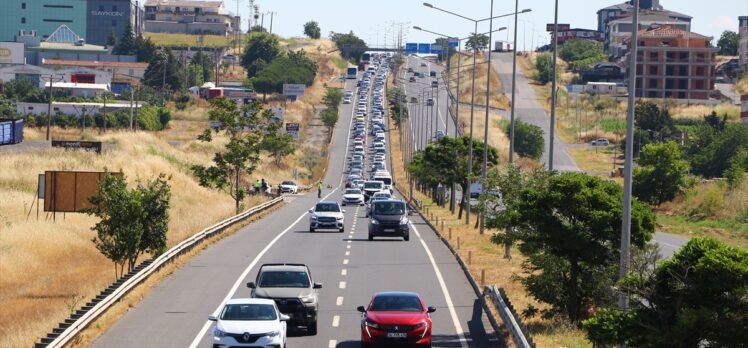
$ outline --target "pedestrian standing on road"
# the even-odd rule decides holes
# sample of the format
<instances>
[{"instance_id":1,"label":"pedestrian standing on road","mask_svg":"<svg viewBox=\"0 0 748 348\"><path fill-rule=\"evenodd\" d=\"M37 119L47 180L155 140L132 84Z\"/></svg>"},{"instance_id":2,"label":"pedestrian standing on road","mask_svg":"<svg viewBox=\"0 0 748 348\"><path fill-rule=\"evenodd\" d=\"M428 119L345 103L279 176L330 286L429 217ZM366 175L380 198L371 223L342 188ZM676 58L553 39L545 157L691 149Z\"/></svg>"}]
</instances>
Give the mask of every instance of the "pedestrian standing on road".
<instances>
[{"instance_id":1,"label":"pedestrian standing on road","mask_svg":"<svg viewBox=\"0 0 748 348\"><path fill-rule=\"evenodd\" d=\"M318 198L321 198L322 188L322 182L319 182L318 185Z\"/></svg>"}]
</instances>

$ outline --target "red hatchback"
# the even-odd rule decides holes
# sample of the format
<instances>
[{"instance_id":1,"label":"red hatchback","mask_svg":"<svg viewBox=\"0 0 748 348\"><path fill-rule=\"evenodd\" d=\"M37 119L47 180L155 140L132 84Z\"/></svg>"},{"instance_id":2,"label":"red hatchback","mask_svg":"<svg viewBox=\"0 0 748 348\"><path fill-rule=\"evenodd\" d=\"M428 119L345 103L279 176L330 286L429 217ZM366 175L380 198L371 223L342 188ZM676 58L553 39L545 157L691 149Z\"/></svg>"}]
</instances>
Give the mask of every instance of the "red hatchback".
<instances>
[{"instance_id":1,"label":"red hatchback","mask_svg":"<svg viewBox=\"0 0 748 348\"><path fill-rule=\"evenodd\" d=\"M358 311L363 313L361 323L361 339L363 347L370 347L374 345L383 345L388 346L402 344L413 345L413 344L431 347L431 339L432 327L431 314L437 310L433 307L426 307L418 294L410 292L382 292L374 295L368 307L360 306Z\"/></svg>"}]
</instances>

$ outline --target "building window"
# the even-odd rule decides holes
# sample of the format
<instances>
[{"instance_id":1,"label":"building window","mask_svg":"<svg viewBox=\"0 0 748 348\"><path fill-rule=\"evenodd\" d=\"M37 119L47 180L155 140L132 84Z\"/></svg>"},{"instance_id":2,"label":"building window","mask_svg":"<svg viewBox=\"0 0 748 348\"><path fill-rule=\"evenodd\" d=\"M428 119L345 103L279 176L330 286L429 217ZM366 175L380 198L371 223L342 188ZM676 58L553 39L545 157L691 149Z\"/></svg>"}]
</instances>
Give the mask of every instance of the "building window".
<instances>
[{"instance_id":1,"label":"building window","mask_svg":"<svg viewBox=\"0 0 748 348\"><path fill-rule=\"evenodd\" d=\"M54 19L43 19L44 22L64 23L71 23L74 21L70 20Z\"/></svg>"},{"instance_id":2,"label":"building window","mask_svg":"<svg viewBox=\"0 0 748 348\"><path fill-rule=\"evenodd\" d=\"M21 4L21 8L24 9L26 9L26 3L25 2Z\"/></svg>"},{"instance_id":3,"label":"building window","mask_svg":"<svg viewBox=\"0 0 748 348\"><path fill-rule=\"evenodd\" d=\"M649 74L652 75L657 75L658 73L658 67L656 66L650 66L649 69Z\"/></svg>"},{"instance_id":4,"label":"building window","mask_svg":"<svg viewBox=\"0 0 748 348\"><path fill-rule=\"evenodd\" d=\"M649 79L649 88L653 89L657 88L657 79Z\"/></svg>"},{"instance_id":5,"label":"building window","mask_svg":"<svg viewBox=\"0 0 748 348\"><path fill-rule=\"evenodd\" d=\"M650 60L658 60L658 52L651 52L650 55Z\"/></svg>"},{"instance_id":6,"label":"building window","mask_svg":"<svg viewBox=\"0 0 748 348\"><path fill-rule=\"evenodd\" d=\"M21 23L24 24L26 23L26 18L24 17L21 18Z\"/></svg>"}]
</instances>

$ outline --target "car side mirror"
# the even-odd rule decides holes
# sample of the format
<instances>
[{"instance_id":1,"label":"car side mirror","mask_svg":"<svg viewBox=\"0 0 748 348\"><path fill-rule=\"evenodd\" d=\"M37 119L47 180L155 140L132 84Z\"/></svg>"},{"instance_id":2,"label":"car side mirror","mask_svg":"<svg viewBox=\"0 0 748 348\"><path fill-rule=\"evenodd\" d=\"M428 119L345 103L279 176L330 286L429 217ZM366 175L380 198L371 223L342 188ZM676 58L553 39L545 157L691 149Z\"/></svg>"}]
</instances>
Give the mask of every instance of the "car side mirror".
<instances>
[{"instance_id":1,"label":"car side mirror","mask_svg":"<svg viewBox=\"0 0 748 348\"><path fill-rule=\"evenodd\" d=\"M436 309L435 307L430 306L427 308L427 312L429 313L433 313L437 310Z\"/></svg>"},{"instance_id":2,"label":"car side mirror","mask_svg":"<svg viewBox=\"0 0 748 348\"><path fill-rule=\"evenodd\" d=\"M255 289L256 287L255 283L253 282L248 282L246 285L247 287L251 289Z\"/></svg>"},{"instance_id":3,"label":"car side mirror","mask_svg":"<svg viewBox=\"0 0 748 348\"><path fill-rule=\"evenodd\" d=\"M280 317L280 321L281 321L285 322L290 320L290 316L283 314L281 314Z\"/></svg>"},{"instance_id":4,"label":"car side mirror","mask_svg":"<svg viewBox=\"0 0 748 348\"><path fill-rule=\"evenodd\" d=\"M208 318L209 321L217 321L217 317L214 315L209 315Z\"/></svg>"},{"instance_id":5,"label":"car side mirror","mask_svg":"<svg viewBox=\"0 0 748 348\"><path fill-rule=\"evenodd\" d=\"M313 213L315 211L313 209L309 209L308 211L309 213Z\"/></svg>"},{"instance_id":6,"label":"car side mirror","mask_svg":"<svg viewBox=\"0 0 748 348\"><path fill-rule=\"evenodd\" d=\"M322 283L316 283L316 281L313 285L313 289L320 289L324 286L323 285Z\"/></svg>"},{"instance_id":7,"label":"car side mirror","mask_svg":"<svg viewBox=\"0 0 748 348\"><path fill-rule=\"evenodd\" d=\"M366 311L365 307L363 306L358 306L357 309L358 312L365 313Z\"/></svg>"}]
</instances>

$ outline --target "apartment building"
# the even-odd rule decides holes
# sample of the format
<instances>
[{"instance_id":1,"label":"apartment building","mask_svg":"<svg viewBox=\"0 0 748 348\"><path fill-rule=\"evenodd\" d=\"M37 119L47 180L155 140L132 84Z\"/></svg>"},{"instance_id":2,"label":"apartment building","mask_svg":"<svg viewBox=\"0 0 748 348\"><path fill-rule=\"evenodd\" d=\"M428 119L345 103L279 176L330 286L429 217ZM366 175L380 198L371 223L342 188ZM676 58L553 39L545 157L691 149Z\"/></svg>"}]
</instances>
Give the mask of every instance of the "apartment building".
<instances>
[{"instance_id":1,"label":"apartment building","mask_svg":"<svg viewBox=\"0 0 748 348\"><path fill-rule=\"evenodd\" d=\"M739 16L739 33L740 37L739 46L739 50L740 64L744 71L748 71L748 16Z\"/></svg>"},{"instance_id":2,"label":"apartment building","mask_svg":"<svg viewBox=\"0 0 748 348\"><path fill-rule=\"evenodd\" d=\"M226 13L223 1L193 0L147 0L145 4L145 31L150 32L225 35L234 34L235 30L239 30L240 18Z\"/></svg>"},{"instance_id":3,"label":"apartment building","mask_svg":"<svg viewBox=\"0 0 748 348\"><path fill-rule=\"evenodd\" d=\"M715 61L718 49L711 44L713 38L683 30L676 26L670 25L665 25L639 31L639 48L637 56L637 67L636 96L648 98L708 99L713 91L716 78L715 67ZM629 48L631 43L629 39Z\"/></svg>"}]
</instances>

